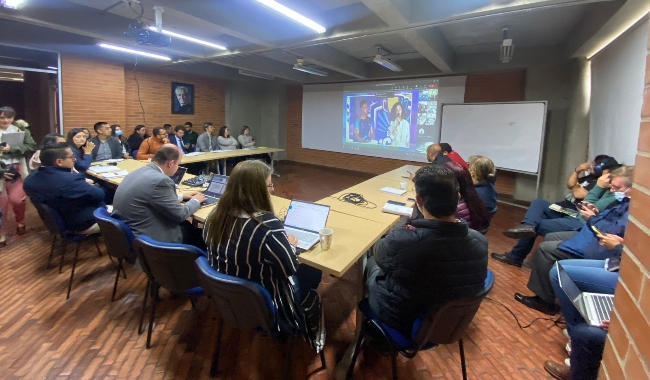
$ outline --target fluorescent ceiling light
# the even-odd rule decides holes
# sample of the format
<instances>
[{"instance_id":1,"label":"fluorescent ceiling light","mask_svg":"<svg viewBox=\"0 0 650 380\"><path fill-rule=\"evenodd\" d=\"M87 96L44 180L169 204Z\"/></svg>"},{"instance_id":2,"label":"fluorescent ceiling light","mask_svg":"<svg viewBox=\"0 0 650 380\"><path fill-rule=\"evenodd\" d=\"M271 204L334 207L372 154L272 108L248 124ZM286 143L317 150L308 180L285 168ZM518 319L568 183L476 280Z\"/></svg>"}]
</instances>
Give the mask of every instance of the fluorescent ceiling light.
<instances>
[{"instance_id":1,"label":"fluorescent ceiling light","mask_svg":"<svg viewBox=\"0 0 650 380\"><path fill-rule=\"evenodd\" d=\"M264 74L245 70L239 70L239 74L242 75L252 77L269 80L273 80L276 78L273 76Z\"/></svg>"},{"instance_id":2,"label":"fluorescent ceiling light","mask_svg":"<svg viewBox=\"0 0 650 380\"><path fill-rule=\"evenodd\" d=\"M58 68L53 66L47 66L48 69L54 70L58 70Z\"/></svg>"},{"instance_id":3,"label":"fluorescent ceiling light","mask_svg":"<svg viewBox=\"0 0 650 380\"><path fill-rule=\"evenodd\" d=\"M326 30L326 28L298 13L275 1L271 0L256 0L260 3L274 10L279 13L300 23L312 29L318 33L324 33Z\"/></svg>"},{"instance_id":4,"label":"fluorescent ceiling light","mask_svg":"<svg viewBox=\"0 0 650 380\"><path fill-rule=\"evenodd\" d=\"M395 63L389 59L384 57L380 54L377 54L374 59L373 61L386 68L392 71L398 72L403 70L402 67Z\"/></svg>"},{"instance_id":5,"label":"fluorescent ceiling light","mask_svg":"<svg viewBox=\"0 0 650 380\"><path fill-rule=\"evenodd\" d=\"M132 49L117 46L104 43L100 43L99 45L100 47L123 52L135 54L144 56L157 59L170 61L172 59L169 57L140 51Z\"/></svg>"},{"instance_id":6,"label":"fluorescent ceiling light","mask_svg":"<svg viewBox=\"0 0 650 380\"><path fill-rule=\"evenodd\" d=\"M317 69L305 66L304 65L304 60L302 59L298 59L296 64L293 67L293 69L314 75L321 76L328 76L328 73L324 71Z\"/></svg>"},{"instance_id":7,"label":"fluorescent ceiling light","mask_svg":"<svg viewBox=\"0 0 650 380\"><path fill-rule=\"evenodd\" d=\"M223 50L227 50L227 48L223 46L212 43L191 37L176 33L168 30L163 29L160 31L164 34L181 39L211 47L216 49ZM159 31L155 26L151 26L147 29L154 31Z\"/></svg>"},{"instance_id":8,"label":"fluorescent ceiling light","mask_svg":"<svg viewBox=\"0 0 650 380\"><path fill-rule=\"evenodd\" d=\"M2 5L7 8L17 9L18 8L22 6L24 2L24 0L2 0Z\"/></svg>"}]
</instances>

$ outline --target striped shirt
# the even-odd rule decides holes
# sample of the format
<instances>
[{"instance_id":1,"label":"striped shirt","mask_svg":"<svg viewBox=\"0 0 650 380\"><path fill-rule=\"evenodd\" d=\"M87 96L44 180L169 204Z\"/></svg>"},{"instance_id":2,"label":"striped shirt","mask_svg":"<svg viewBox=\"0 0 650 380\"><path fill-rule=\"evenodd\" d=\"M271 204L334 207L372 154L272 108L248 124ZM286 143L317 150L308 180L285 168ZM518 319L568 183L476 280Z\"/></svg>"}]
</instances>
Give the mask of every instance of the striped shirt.
<instances>
[{"instance_id":1,"label":"striped shirt","mask_svg":"<svg viewBox=\"0 0 650 380\"><path fill-rule=\"evenodd\" d=\"M222 273L260 283L267 289L273 298L275 305L279 305L280 289L279 282L285 280L297 271L298 261L295 249L289 242L282 222L271 214L261 214L257 217L261 223L250 217L240 217L228 233L228 238L226 242L216 243L208 247L210 262L213 268ZM203 231L209 231L211 226L205 225Z\"/></svg>"}]
</instances>

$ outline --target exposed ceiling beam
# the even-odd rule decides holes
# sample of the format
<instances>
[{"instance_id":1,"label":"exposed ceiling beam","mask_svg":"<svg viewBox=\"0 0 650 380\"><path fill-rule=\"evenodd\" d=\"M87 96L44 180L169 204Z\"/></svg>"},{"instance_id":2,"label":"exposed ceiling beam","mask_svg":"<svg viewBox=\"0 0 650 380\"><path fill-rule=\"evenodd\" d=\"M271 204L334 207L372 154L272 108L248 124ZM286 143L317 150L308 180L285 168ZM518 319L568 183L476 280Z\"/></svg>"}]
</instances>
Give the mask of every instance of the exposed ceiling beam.
<instances>
[{"instance_id":1,"label":"exposed ceiling beam","mask_svg":"<svg viewBox=\"0 0 650 380\"><path fill-rule=\"evenodd\" d=\"M366 63L351 56L337 49L324 45L292 49L287 51L302 57L309 62L311 62L323 67L351 76L358 79L366 79L368 76Z\"/></svg>"},{"instance_id":2,"label":"exposed ceiling beam","mask_svg":"<svg viewBox=\"0 0 650 380\"><path fill-rule=\"evenodd\" d=\"M293 70L292 66L269 58L259 56L251 57L246 57L239 56L235 57L227 57L209 61L216 64L260 73L293 81L303 82L309 75Z\"/></svg>"},{"instance_id":3,"label":"exposed ceiling beam","mask_svg":"<svg viewBox=\"0 0 650 380\"><path fill-rule=\"evenodd\" d=\"M444 73L451 73L452 69L454 56L453 51L440 31L435 28L423 30L402 30L397 33L416 50L431 62L435 66ZM394 28L404 28L409 26L411 22L408 16L410 12L409 3L404 2L404 0L362 0L364 4L388 25Z\"/></svg>"},{"instance_id":4,"label":"exposed ceiling beam","mask_svg":"<svg viewBox=\"0 0 650 380\"><path fill-rule=\"evenodd\" d=\"M571 54L572 58L584 57L590 58L642 19L648 15L649 9L649 5L647 0L627 0L595 33Z\"/></svg>"}]
</instances>

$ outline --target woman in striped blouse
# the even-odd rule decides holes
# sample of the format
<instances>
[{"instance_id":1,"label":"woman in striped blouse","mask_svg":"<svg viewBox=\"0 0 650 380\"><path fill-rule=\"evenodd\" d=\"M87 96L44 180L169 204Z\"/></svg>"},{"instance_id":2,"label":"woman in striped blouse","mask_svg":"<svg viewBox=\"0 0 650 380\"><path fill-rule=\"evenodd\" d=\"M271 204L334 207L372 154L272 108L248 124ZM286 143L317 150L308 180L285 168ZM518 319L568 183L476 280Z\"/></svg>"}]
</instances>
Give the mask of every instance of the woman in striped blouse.
<instances>
[{"instance_id":1,"label":"woman in striped blouse","mask_svg":"<svg viewBox=\"0 0 650 380\"><path fill-rule=\"evenodd\" d=\"M220 272L262 284L268 290L278 310L289 301L283 287L291 279L298 304L304 301L308 294L317 288L322 276L321 271L308 266L299 264L295 250L297 240L296 236L286 234L283 224L274 214L270 194L274 188L271 179L272 169L263 162L256 160L240 162L232 171L227 185L218 205L209 215L204 226L204 237L208 249L211 265Z\"/></svg>"}]
</instances>

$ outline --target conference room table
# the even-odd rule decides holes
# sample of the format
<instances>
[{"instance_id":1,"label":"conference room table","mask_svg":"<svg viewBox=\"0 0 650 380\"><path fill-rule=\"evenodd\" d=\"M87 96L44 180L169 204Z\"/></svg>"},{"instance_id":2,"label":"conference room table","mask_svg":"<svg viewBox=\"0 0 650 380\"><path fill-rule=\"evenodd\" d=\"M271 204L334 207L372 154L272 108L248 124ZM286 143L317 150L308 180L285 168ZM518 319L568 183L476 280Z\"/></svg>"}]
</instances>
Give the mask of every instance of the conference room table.
<instances>
[{"instance_id":1,"label":"conference room table","mask_svg":"<svg viewBox=\"0 0 650 380\"><path fill-rule=\"evenodd\" d=\"M414 173L424 165L424 162L421 166L413 165L406 165L385 173L379 175L378 177L383 178L409 182L410 180L409 174Z\"/></svg>"},{"instance_id":2,"label":"conference room table","mask_svg":"<svg viewBox=\"0 0 650 380\"><path fill-rule=\"evenodd\" d=\"M189 164L202 162L206 162L230 158L254 155L269 154L271 158L271 166L273 169L274 155L275 153L284 151L285 149L264 147L259 147L254 149L249 148L229 150L223 150L207 152L197 152L185 154L182 159L181 164ZM225 171L223 174L226 175Z\"/></svg>"}]
</instances>

